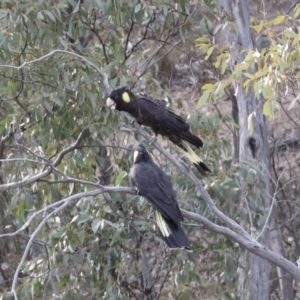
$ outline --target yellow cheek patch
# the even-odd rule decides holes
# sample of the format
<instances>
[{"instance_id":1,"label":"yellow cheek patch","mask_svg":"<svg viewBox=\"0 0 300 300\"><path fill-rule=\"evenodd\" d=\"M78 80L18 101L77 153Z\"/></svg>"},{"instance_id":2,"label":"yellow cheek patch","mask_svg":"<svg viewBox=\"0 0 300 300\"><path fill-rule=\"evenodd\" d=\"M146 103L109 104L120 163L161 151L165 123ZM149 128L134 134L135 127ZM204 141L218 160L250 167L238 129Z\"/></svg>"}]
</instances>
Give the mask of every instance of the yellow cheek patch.
<instances>
[{"instance_id":1,"label":"yellow cheek patch","mask_svg":"<svg viewBox=\"0 0 300 300\"><path fill-rule=\"evenodd\" d=\"M139 151L134 151L133 160L135 162L139 154Z\"/></svg>"},{"instance_id":2,"label":"yellow cheek patch","mask_svg":"<svg viewBox=\"0 0 300 300\"><path fill-rule=\"evenodd\" d=\"M169 228L168 227L167 223L166 223L161 214L157 211L155 211L156 219L157 226L158 226L161 232L161 234L165 237L169 237L171 233Z\"/></svg>"},{"instance_id":3,"label":"yellow cheek patch","mask_svg":"<svg viewBox=\"0 0 300 300\"><path fill-rule=\"evenodd\" d=\"M122 98L124 102L129 103L130 101L130 97L128 93L126 92L125 91L122 95Z\"/></svg>"}]
</instances>

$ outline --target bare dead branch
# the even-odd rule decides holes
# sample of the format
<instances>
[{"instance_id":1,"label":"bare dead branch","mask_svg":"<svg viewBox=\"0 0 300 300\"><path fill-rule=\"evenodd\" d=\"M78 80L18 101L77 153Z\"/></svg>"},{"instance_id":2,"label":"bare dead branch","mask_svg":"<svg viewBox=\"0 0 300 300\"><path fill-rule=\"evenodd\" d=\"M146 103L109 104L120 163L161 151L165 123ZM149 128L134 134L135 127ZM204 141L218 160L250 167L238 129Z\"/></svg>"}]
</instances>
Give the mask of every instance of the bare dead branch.
<instances>
[{"instance_id":1,"label":"bare dead branch","mask_svg":"<svg viewBox=\"0 0 300 300\"><path fill-rule=\"evenodd\" d=\"M276 151L284 151L288 149L293 150L298 150L300 147L300 132L296 132L291 134L282 136L278 138L274 141L269 144L270 150L271 153L273 149Z\"/></svg>"},{"instance_id":2,"label":"bare dead branch","mask_svg":"<svg viewBox=\"0 0 300 300\"><path fill-rule=\"evenodd\" d=\"M96 23L97 19L95 9L94 11L94 21L92 29L91 27L90 29L95 36L96 36L99 41L101 45L102 49L106 64L107 66L109 63L108 57L107 55L105 41L104 42L98 33L98 31L96 29Z\"/></svg>"},{"instance_id":3,"label":"bare dead branch","mask_svg":"<svg viewBox=\"0 0 300 300\"><path fill-rule=\"evenodd\" d=\"M143 41L148 39L147 36L149 29L150 25L154 22L156 18L155 13L150 17L150 19L148 23L147 23L145 31L143 35L140 40L135 43L130 50L130 51L128 54L127 51L129 39L129 37L132 31L133 27L135 23L132 21L131 27L128 32L126 42L124 51L125 55L125 57L123 63L123 65L130 56L131 56L135 49L135 48L139 46Z\"/></svg>"},{"instance_id":4,"label":"bare dead branch","mask_svg":"<svg viewBox=\"0 0 300 300\"><path fill-rule=\"evenodd\" d=\"M175 48L182 42L180 41L178 42L174 45L160 57L150 64L151 60L149 60L145 67L143 72L142 73L139 77L139 78L145 74L148 69L160 61L166 56ZM162 47L164 47L164 43L161 47L159 47L152 57L151 59L157 54Z\"/></svg>"},{"instance_id":5,"label":"bare dead branch","mask_svg":"<svg viewBox=\"0 0 300 300\"><path fill-rule=\"evenodd\" d=\"M125 63L126 59L127 60L131 53L129 54L127 54L128 47L130 35L131 35L133 28L135 24L136 23L132 20L134 19L131 19L131 24L127 34L124 50L124 59L123 63ZM146 30L147 32L147 29Z\"/></svg>"}]
</instances>

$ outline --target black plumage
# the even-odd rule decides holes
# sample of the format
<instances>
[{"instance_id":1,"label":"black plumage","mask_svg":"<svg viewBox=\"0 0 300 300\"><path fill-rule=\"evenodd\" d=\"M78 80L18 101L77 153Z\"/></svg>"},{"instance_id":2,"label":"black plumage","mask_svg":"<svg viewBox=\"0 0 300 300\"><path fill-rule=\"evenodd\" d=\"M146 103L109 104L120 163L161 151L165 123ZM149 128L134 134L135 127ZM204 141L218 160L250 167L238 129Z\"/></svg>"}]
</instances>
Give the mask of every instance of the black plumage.
<instances>
[{"instance_id":1,"label":"black plumage","mask_svg":"<svg viewBox=\"0 0 300 300\"><path fill-rule=\"evenodd\" d=\"M131 185L138 190L138 194L146 198L154 208L156 223L159 229L160 235L170 248L181 248L190 249L190 244L184 232L180 226L180 223L183 219L183 217L177 203L176 197L169 179L162 169L155 164L143 144L138 144L134 150L134 163L130 172Z\"/></svg>"},{"instance_id":2,"label":"black plumage","mask_svg":"<svg viewBox=\"0 0 300 300\"><path fill-rule=\"evenodd\" d=\"M145 95L135 95L125 87L122 87L111 92L109 97L106 102L109 107L121 111L125 111L131 114L137 121L141 125L147 126L152 129L156 136L159 134L165 137L185 151L188 157L202 175L207 175L205 174L211 170L206 165L196 154L189 145L189 143L200 149L203 145L202 140L190 132L190 127L183 118L176 114L167 107L167 102L162 100L157 100Z\"/></svg>"}]
</instances>

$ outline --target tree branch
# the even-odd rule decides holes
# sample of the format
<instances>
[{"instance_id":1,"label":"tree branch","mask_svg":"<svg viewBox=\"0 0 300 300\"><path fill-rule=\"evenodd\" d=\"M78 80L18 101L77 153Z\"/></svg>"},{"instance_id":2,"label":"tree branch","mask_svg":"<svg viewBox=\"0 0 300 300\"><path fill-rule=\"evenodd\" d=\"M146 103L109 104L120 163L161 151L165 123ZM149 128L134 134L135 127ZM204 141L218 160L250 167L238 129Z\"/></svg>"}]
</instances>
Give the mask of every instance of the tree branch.
<instances>
[{"instance_id":1,"label":"tree branch","mask_svg":"<svg viewBox=\"0 0 300 300\"><path fill-rule=\"evenodd\" d=\"M300 271L295 264L291 263L290 261L268 249L263 245L259 243L253 238L238 224L227 216L216 207L212 199L204 188L202 184L190 170L186 168L174 157L168 152L156 141L152 145L171 161L178 169L192 181L197 189L201 194L206 203L212 212L225 224L230 227L230 229L222 226L216 225L200 215L193 213L189 213L188 216L186 211L183 211L185 216L199 221L212 230L227 236L237 241L241 245L251 252L282 268L293 276L295 280L300 281ZM150 141L150 135L141 128L137 122L135 122L135 128L129 129L133 132L142 135L146 140Z\"/></svg>"},{"instance_id":2,"label":"tree branch","mask_svg":"<svg viewBox=\"0 0 300 300\"><path fill-rule=\"evenodd\" d=\"M28 185L37 181L47 176L52 172L53 168L54 168L60 164L63 158L67 153L71 152L76 149L80 144L86 135L88 131L88 129L86 128L82 130L74 144L62 150L56 159L52 164L49 162L48 167L44 171L40 173L25 179L15 182L8 183L0 185L0 191L4 191L9 189L21 187Z\"/></svg>"},{"instance_id":3,"label":"tree branch","mask_svg":"<svg viewBox=\"0 0 300 300\"><path fill-rule=\"evenodd\" d=\"M136 191L133 189L129 187L111 187L103 186L98 184L98 189L92 191L79 193L68 197L66 198L51 204L47 206L32 214L30 217L23 226L14 232L10 233L0 234L0 238L8 237L12 237L18 234L22 231L27 228L34 218L40 214L45 213L47 210L52 209L59 205L63 204L67 201L71 202L75 200L81 199L83 197L96 196L103 193L127 193L136 195Z\"/></svg>"},{"instance_id":4,"label":"tree branch","mask_svg":"<svg viewBox=\"0 0 300 300\"><path fill-rule=\"evenodd\" d=\"M181 210L184 216L190 219L194 220L203 224L209 229L213 231L221 234L230 238L234 240L244 247L250 252L280 267L289 273L293 276L295 280L300 281L300 271L297 266L288 260L272 251L256 241L251 237L247 239L225 227L217 225L210 221L206 218L202 216L195 213L184 210Z\"/></svg>"},{"instance_id":5,"label":"tree branch","mask_svg":"<svg viewBox=\"0 0 300 300\"><path fill-rule=\"evenodd\" d=\"M20 271L25 260L27 256L31 246L34 241L37 234L51 217L64 209L75 200L79 200L83 197L94 196L107 192L111 193L124 192L134 194L137 192L134 189L126 187L107 187L99 185L99 189L94 190L89 192L85 192L76 194L54 203L44 208L33 214L25 224L18 230L13 233L4 234L0 235L0 238L14 236L18 234L27 227L34 218L39 214L48 210L48 209L56 207L54 211L45 216L31 235L29 240L27 244L21 259L14 274L11 290L14 296L15 300L19 299L16 292L16 287Z\"/></svg>"},{"instance_id":6,"label":"tree branch","mask_svg":"<svg viewBox=\"0 0 300 300\"><path fill-rule=\"evenodd\" d=\"M108 81L108 75L100 69L94 64L84 57L78 54L69 51L56 49L45 55L33 60L25 62L19 66L7 65L0 65L0 68L10 68L18 70L20 70L29 65L49 58L56 54L66 54L78 58L86 63L92 68L100 74L103 79L103 83L106 90L108 94L110 93L111 89L111 88Z\"/></svg>"},{"instance_id":7,"label":"tree branch","mask_svg":"<svg viewBox=\"0 0 300 300\"><path fill-rule=\"evenodd\" d=\"M132 54L137 46L143 42L144 40L148 39L147 36L148 31L151 24L155 21L156 17L155 13L150 17L149 21L146 26L145 31L142 38L133 45L128 54L127 54L129 38L131 32L135 23L132 21L131 27L127 35L127 38L124 51L125 53L125 57L123 63L123 65L126 61Z\"/></svg>"},{"instance_id":8,"label":"tree branch","mask_svg":"<svg viewBox=\"0 0 300 300\"><path fill-rule=\"evenodd\" d=\"M271 153L273 152L273 148L276 151L284 151L288 149L294 150L298 150L300 147L300 132L296 132L288 135L285 135L275 139L274 141L269 144L269 148Z\"/></svg>"}]
</instances>

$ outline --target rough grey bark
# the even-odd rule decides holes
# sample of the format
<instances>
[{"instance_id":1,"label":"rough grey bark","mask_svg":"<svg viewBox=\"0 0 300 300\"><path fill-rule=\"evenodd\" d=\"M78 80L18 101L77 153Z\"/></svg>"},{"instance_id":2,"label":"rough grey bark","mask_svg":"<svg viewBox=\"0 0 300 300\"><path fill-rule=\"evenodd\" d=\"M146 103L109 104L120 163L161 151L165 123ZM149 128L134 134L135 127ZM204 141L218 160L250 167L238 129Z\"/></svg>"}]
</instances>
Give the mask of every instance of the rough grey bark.
<instances>
[{"instance_id":1,"label":"rough grey bark","mask_svg":"<svg viewBox=\"0 0 300 300\"><path fill-rule=\"evenodd\" d=\"M287 300L291 300L295 299L294 295L293 284L293 280L291 276L284 270L279 267L277 267L277 272L279 280L279 283L280 289L282 293L282 299ZM273 251L277 253L279 253L285 256L285 252L284 248L282 244L282 240L283 240L278 230L272 230L270 237L270 245ZM271 227L278 227L275 221L274 221L272 225L274 225Z\"/></svg>"},{"instance_id":2,"label":"rough grey bark","mask_svg":"<svg viewBox=\"0 0 300 300\"><path fill-rule=\"evenodd\" d=\"M257 99L253 93L249 92L246 94L241 84L236 82L234 87L239 114L239 125L240 129L239 134L240 138L239 143L239 157L241 162L256 159L258 163L263 164L265 167L261 169L262 176L265 186L263 193L265 201L265 214L268 215L271 205L271 189L268 174L269 167L268 148L268 128L267 123L262 111L263 103L263 99ZM250 253L247 260L247 254L242 257L240 262L241 266L239 270L240 275L239 282L239 299L267 300L269 297L269 284L270 264L265 260ZM236 32L232 33L232 28L228 25L226 30L228 45L233 46L228 49L240 63L244 58L248 49L253 49L253 41L250 29L250 18L246 0L223 0L222 2L225 9L234 19L236 23ZM251 138L248 128L248 116L255 111L257 115L253 118L254 134ZM269 228L266 228L260 241L268 247L268 236L270 232ZM243 54L242 50L246 50Z\"/></svg>"}]
</instances>

